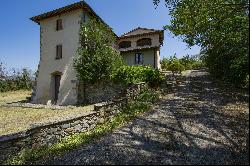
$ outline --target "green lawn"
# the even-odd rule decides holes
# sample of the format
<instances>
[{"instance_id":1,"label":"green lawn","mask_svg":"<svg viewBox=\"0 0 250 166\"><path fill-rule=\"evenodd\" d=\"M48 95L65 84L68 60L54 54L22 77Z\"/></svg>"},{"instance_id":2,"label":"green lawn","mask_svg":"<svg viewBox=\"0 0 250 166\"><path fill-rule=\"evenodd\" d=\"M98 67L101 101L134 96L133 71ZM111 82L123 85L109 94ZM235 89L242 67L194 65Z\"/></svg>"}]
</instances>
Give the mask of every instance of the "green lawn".
<instances>
[{"instance_id":1,"label":"green lawn","mask_svg":"<svg viewBox=\"0 0 250 166\"><path fill-rule=\"evenodd\" d=\"M31 92L29 91L16 91L14 92L10 92L0 93L0 135L4 135L22 131L29 128L31 124L45 122L51 122L51 121L64 119L68 117L81 115L85 114L90 111L93 110L93 105L89 106L73 108L74 109L63 110L41 109L23 108L17 107L13 107L9 108L2 106L6 103L20 101L26 99L26 97L30 96Z\"/></svg>"}]
</instances>

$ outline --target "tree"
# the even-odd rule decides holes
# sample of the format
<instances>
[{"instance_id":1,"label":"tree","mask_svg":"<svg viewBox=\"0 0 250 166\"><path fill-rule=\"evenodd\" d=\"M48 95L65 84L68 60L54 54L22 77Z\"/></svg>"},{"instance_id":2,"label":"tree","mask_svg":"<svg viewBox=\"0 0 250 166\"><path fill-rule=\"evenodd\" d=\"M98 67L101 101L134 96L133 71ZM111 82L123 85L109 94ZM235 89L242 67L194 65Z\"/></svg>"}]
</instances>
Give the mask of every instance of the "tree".
<instances>
[{"instance_id":1,"label":"tree","mask_svg":"<svg viewBox=\"0 0 250 166\"><path fill-rule=\"evenodd\" d=\"M109 27L96 19L91 17L87 23L82 23L80 30L80 46L78 49L78 56L74 60L74 67L77 73L77 76L79 80L81 85L79 91L83 91L83 101L86 102L86 87L87 84L94 84L102 80L107 80L111 79L113 71L120 66L124 65L123 64L122 58L118 52L112 47L115 43L116 38L114 34Z\"/></svg>"},{"instance_id":2,"label":"tree","mask_svg":"<svg viewBox=\"0 0 250 166\"><path fill-rule=\"evenodd\" d=\"M170 61L169 60L168 58L163 58L161 62L161 68L165 70L168 70L168 66Z\"/></svg>"},{"instance_id":3,"label":"tree","mask_svg":"<svg viewBox=\"0 0 250 166\"><path fill-rule=\"evenodd\" d=\"M31 78L32 76L31 71L27 70L29 69L24 68L23 67L22 72L20 76L19 83L20 81L20 88L25 89L31 89L32 87L32 78Z\"/></svg>"},{"instance_id":4,"label":"tree","mask_svg":"<svg viewBox=\"0 0 250 166\"><path fill-rule=\"evenodd\" d=\"M80 34L80 46L78 49L78 55L74 62L74 67L77 72L77 75L80 80L86 83L91 83L93 84L101 80L106 79L110 79L113 70L122 64L122 59L119 53L112 47L115 42L115 37L111 30L108 27L98 20L94 18L90 18L87 23L81 25Z\"/></svg>"},{"instance_id":5,"label":"tree","mask_svg":"<svg viewBox=\"0 0 250 166\"><path fill-rule=\"evenodd\" d=\"M249 4L249 0L175 0L166 0L166 5L170 6L171 24L164 27L166 30L170 30L175 36L179 36L182 40L188 44L188 46L198 45L202 48L203 58L212 75L237 85L243 86L246 82L249 77L249 13L248 8ZM159 4L160 0L153 0L155 4Z\"/></svg>"},{"instance_id":6,"label":"tree","mask_svg":"<svg viewBox=\"0 0 250 166\"><path fill-rule=\"evenodd\" d=\"M5 79L6 75L6 70L5 72L6 69L3 64L4 63L0 62L0 80Z\"/></svg>"},{"instance_id":7,"label":"tree","mask_svg":"<svg viewBox=\"0 0 250 166\"><path fill-rule=\"evenodd\" d=\"M181 74L181 73L185 68L184 67L176 57L177 56L173 56L173 58L171 55L170 60L170 61L168 65L168 70L169 68L170 72L171 70L173 75L178 73Z\"/></svg>"}]
</instances>

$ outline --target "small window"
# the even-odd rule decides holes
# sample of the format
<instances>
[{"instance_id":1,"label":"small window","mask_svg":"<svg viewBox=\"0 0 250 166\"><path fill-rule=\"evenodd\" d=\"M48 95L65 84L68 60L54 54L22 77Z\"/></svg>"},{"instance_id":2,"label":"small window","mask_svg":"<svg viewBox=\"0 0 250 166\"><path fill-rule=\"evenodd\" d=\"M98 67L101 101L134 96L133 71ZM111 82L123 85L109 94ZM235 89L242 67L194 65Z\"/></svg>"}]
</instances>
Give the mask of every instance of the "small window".
<instances>
[{"instance_id":1,"label":"small window","mask_svg":"<svg viewBox=\"0 0 250 166\"><path fill-rule=\"evenodd\" d=\"M135 64L143 64L144 62L144 58L142 53L136 53L135 56Z\"/></svg>"},{"instance_id":2,"label":"small window","mask_svg":"<svg viewBox=\"0 0 250 166\"><path fill-rule=\"evenodd\" d=\"M83 21L85 24L86 20L86 13L83 13Z\"/></svg>"},{"instance_id":3,"label":"small window","mask_svg":"<svg viewBox=\"0 0 250 166\"><path fill-rule=\"evenodd\" d=\"M119 48L127 48L131 47L131 41L123 41L119 43Z\"/></svg>"},{"instance_id":4,"label":"small window","mask_svg":"<svg viewBox=\"0 0 250 166\"><path fill-rule=\"evenodd\" d=\"M62 45L57 45L56 50L56 59L62 59Z\"/></svg>"},{"instance_id":5,"label":"small window","mask_svg":"<svg viewBox=\"0 0 250 166\"><path fill-rule=\"evenodd\" d=\"M143 39L139 39L137 42L137 46L142 46L140 47L145 46L151 46L152 44L152 40L149 38L141 38Z\"/></svg>"},{"instance_id":6,"label":"small window","mask_svg":"<svg viewBox=\"0 0 250 166\"><path fill-rule=\"evenodd\" d=\"M58 19L57 21L56 28L57 32L58 31L63 29L62 23L62 19Z\"/></svg>"}]
</instances>

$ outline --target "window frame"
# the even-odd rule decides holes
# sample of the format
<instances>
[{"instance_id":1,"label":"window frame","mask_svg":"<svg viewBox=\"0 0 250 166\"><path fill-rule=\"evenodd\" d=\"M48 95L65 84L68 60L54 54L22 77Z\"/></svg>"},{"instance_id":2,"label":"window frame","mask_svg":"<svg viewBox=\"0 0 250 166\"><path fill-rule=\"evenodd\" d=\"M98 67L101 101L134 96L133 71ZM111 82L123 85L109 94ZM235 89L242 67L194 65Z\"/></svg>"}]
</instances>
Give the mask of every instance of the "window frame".
<instances>
[{"instance_id":1,"label":"window frame","mask_svg":"<svg viewBox=\"0 0 250 166\"><path fill-rule=\"evenodd\" d=\"M63 52L62 44L58 44L56 47L56 58L54 59L58 60L62 59L63 54L62 50Z\"/></svg>"},{"instance_id":2,"label":"window frame","mask_svg":"<svg viewBox=\"0 0 250 166\"><path fill-rule=\"evenodd\" d=\"M61 18L59 19L57 19L56 22L56 31L59 31L63 30L63 22Z\"/></svg>"},{"instance_id":3,"label":"window frame","mask_svg":"<svg viewBox=\"0 0 250 166\"><path fill-rule=\"evenodd\" d=\"M144 54L142 52L139 52L135 53L135 64L138 65L143 65L144 63Z\"/></svg>"}]
</instances>

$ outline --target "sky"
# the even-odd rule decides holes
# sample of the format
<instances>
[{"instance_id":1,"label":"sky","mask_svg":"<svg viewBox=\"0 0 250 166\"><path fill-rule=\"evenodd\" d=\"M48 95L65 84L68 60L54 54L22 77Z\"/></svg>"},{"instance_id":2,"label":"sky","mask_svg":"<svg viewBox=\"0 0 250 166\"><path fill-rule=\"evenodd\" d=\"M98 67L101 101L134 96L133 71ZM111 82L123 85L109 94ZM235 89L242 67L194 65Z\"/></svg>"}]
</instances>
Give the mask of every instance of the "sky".
<instances>
[{"instance_id":1,"label":"sky","mask_svg":"<svg viewBox=\"0 0 250 166\"><path fill-rule=\"evenodd\" d=\"M39 25L31 21L29 18L79 1L81 0L5 0L1 0L0 11L0 61L8 68L16 68L18 69L26 67L34 71L37 69L39 63L40 49L40 38ZM85 0L93 9L109 26L113 28L114 32L119 36L138 27L149 28L162 30L164 25L170 24L170 18L169 13L163 2L155 9L152 0ZM200 48L197 46L192 47L191 49L177 37L175 37L169 32L165 30L165 36L164 43L161 49L161 58L170 56L176 54L179 58L187 54L192 55L200 53Z\"/></svg>"}]
</instances>

